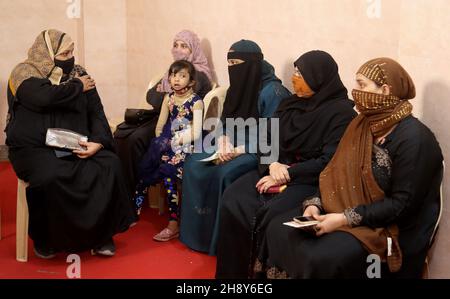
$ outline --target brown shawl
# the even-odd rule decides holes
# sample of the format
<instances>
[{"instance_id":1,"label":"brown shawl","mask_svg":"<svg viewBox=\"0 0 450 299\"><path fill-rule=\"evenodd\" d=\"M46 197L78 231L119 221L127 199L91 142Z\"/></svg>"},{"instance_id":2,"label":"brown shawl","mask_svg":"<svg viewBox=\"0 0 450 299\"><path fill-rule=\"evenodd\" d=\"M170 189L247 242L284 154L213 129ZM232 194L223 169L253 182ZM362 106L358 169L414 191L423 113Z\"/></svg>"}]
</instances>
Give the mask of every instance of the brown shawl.
<instances>
[{"instance_id":1,"label":"brown shawl","mask_svg":"<svg viewBox=\"0 0 450 299\"><path fill-rule=\"evenodd\" d=\"M383 191L378 185L372 173L372 149L374 137L383 136L396 124L412 113L412 106L407 100L415 97L415 90L413 82L405 70L394 60L387 58L378 58L368 62L361 67L358 72L379 85L388 84L392 93L388 96L356 90L353 91L353 96L360 115L354 119L348 127L333 158L320 176L320 187L323 207L327 213L341 213L348 208L353 208L359 205L368 205L375 201L382 200L385 195ZM398 241L398 228L395 224L388 227L373 229L365 226L353 227L342 227L338 230L349 232L360 241L369 253L379 255L383 261L388 261L390 271L395 272L400 269L402 260L401 252ZM392 238L392 254L388 256L388 237Z\"/></svg>"}]
</instances>

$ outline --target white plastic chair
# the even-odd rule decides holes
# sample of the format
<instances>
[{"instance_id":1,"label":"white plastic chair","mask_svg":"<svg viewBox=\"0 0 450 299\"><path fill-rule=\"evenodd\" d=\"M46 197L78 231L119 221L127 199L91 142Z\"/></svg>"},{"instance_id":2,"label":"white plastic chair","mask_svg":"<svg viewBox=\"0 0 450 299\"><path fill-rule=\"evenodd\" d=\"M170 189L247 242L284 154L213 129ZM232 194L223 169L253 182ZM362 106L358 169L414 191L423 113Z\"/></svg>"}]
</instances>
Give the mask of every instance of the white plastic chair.
<instances>
[{"instance_id":1,"label":"white plastic chair","mask_svg":"<svg viewBox=\"0 0 450 299\"><path fill-rule=\"evenodd\" d=\"M218 87L212 90L205 96L203 100L204 104L204 120L206 120L208 112L208 110L215 97L218 101L217 105L218 111L211 111L211 114L220 119L223 109L223 105L225 100L228 87L224 86L220 87Z\"/></svg>"},{"instance_id":2,"label":"white plastic chair","mask_svg":"<svg viewBox=\"0 0 450 299\"><path fill-rule=\"evenodd\" d=\"M440 187L440 203L438 219L437 219L432 235L430 239L430 243L429 244L431 249L432 244L434 241L439 225L440 221L442 217L444 200L443 188L443 184L445 176L445 161L442 162L443 166L442 181ZM429 253L428 253L425 259L425 263L424 268L423 275L424 279L429 277Z\"/></svg>"},{"instance_id":3,"label":"white plastic chair","mask_svg":"<svg viewBox=\"0 0 450 299\"><path fill-rule=\"evenodd\" d=\"M26 189L29 184L19 179L18 178L17 197L17 201L16 224L16 260L20 262L27 262L28 258L28 231L29 217L27 201L26 196Z\"/></svg>"},{"instance_id":4,"label":"white plastic chair","mask_svg":"<svg viewBox=\"0 0 450 299\"><path fill-rule=\"evenodd\" d=\"M445 176L445 161L442 162L443 166L443 171L442 180L440 188L440 209L437 221L435 225L435 227L433 231L432 237L430 241L430 246L433 241L439 225L440 221L442 217L444 200L443 188L443 184Z\"/></svg>"},{"instance_id":5,"label":"white plastic chair","mask_svg":"<svg viewBox=\"0 0 450 299\"><path fill-rule=\"evenodd\" d=\"M28 258L28 226L29 218L27 201L26 196L26 189L29 184L19 179L18 178L17 195L17 199L16 222L16 260L20 262L27 262ZM0 218L0 241L1 239L1 216Z\"/></svg>"}]
</instances>

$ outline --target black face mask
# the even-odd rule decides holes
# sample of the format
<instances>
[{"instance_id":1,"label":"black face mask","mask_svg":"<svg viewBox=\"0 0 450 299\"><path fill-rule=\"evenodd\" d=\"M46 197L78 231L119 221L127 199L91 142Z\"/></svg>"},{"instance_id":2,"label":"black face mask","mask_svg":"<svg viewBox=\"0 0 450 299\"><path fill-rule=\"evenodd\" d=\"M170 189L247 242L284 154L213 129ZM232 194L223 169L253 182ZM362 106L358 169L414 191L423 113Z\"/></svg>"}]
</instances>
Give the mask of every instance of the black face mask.
<instances>
[{"instance_id":1,"label":"black face mask","mask_svg":"<svg viewBox=\"0 0 450 299\"><path fill-rule=\"evenodd\" d=\"M54 59L55 65L56 66L62 69L64 74L68 75L74 68L75 62L75 58L73 57L67 60L60 60Z\"/></svg>"}]
</instances>

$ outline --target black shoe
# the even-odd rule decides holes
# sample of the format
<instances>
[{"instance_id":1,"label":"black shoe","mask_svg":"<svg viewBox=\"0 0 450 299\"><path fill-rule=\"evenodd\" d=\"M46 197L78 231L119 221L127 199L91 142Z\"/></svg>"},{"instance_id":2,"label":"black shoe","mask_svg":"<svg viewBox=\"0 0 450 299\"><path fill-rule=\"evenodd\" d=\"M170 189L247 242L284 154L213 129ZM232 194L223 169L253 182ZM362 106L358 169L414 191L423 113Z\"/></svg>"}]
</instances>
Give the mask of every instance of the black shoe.
<instances>
[{"instance_id":1,"label":"black shoe","mask_svg":"<svg viewBox=\"0 0 450 299\"><path fill-rule=\"evenodd\" d=\"M39 248L35 246L34 248L34 252L36 256L42 259L51 259L55 257L56 257L56 251L52 250L54 249L43 248Z\"/></svg>"},{"instance_id":2,"label":"black shoe","mask_svg":"<svg viewBox=\"0 0 450 299\"><path fill-rule=\"evenodd\" d=\"M92 249L91 252L92 255L97 255L110 256L114 256L115 254L116 248L113 239L111 238L110 240L105 243L105 244L95 249Z\"/></svg>"}]
</instances>

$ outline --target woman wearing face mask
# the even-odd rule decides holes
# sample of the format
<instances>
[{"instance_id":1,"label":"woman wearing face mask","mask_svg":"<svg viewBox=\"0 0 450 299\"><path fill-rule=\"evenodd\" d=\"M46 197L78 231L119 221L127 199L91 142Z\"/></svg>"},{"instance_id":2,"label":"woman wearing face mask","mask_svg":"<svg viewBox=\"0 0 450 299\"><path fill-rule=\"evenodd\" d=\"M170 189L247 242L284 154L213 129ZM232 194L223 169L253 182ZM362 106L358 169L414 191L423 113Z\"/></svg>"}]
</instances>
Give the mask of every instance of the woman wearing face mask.
<instances>
[{"instance_id":1,"label":"woman wearing face mask","mask_svg":"<svg viewBox=\"0 0 450 299\"><path fill-rule=\"evenodd\" d=\"M162 103L165 95L173 91L170 85L168 72L166 73L160 83L148 91L146 97L147 101L154 113L154 117L136 127L137 126L127 126L123 128L118 128L114 134L115 141L117 146L118 154L122 162L129 191L130 197L134 196L134 190L137 184L138 166L142 159L151 141L155 136L155 130ZM194 32L187 30L183 30L174 37L172 49L172 54L174 61L179 60L187 60L193 64L196 70L196 83L194 91L201 99L212 89L212 72L210 68L206 57L201 47L199 38Z\"/></svg>"},{"instance_id":2,"label":"woman wearing face mask","mask_svg":"<svg viewBox=\"0 0 450 299\"><path fill-rule=\"evenodd\" d=\"M244 174L257 167L256 144L245 139L233 141L226 135L222 135L217 143L221 161L220 165L199 161L212 155L205 153L191 155L185 162L183 182L183 194L181 212L180 240L194 250L215 254L218 232L218 219L221 198L224 190L235 180ZM230 87L227 92L222 115L222 120L229 118L258 119L271 117L283 98L290 96L290 92L285 88L275 74L274 69L263 57L260 47L252 41L242 40L232 45L228 54ZM238 152L226 151L232 148L238 148Z\"/></svg>"},{"instance_id":3,"label":"woman wearing face mask","mask_svg":"<svg viewBox=\"0 0 450 299\"><path fill-rule=\"evenodd\" d=\"M74 43L68 35L56 30L46 30L39 35L28 53L28 59L15 67L10 76L8 92L9 118L6 129L7 138L6 143L9 147L9 158L18 177L30 184L27 190L27 199L29 211L29 233L34 242L34 251L38 257L46 259L54 257L57 251L80 251L93 248L94 253L111 256L116 252L112 237L117 233L124 231L137 219L132 204L127 194L119 158L113 153L113 140L94 81L81 66L75 65L73 55ZM60 128L72 130L88 137L88 142L79 142L86 150L63 152L45 146L46 132L48 128Z\"/></svg>"},{"instance_id":4,"label":"woman wearing face mask","mask_svg":"<svg viewBox=\"0 0 450 299\"><path fill-rule=\"evenodd\" d=\"M296 94L281 103L274 117L279 118L279 160L269 165L260 165L259 170L252 171L233 183L223 194L218 242L216 278L246 278L252 276L251 266L261 244L265 229L273 217L298 206L303 199L317 192L320 173L331 159L347 126L356 115L352 103L348 98L346 89L340 79L336 62L328 53L321 51L312 51L303 55L294 63L295 69L292 79L294 89Z\"/></svg>"},{"instance_id":5,"label":"woman wearing face mask","mask_svg":"<svg viewBox=\"0 0 450 299\"><path fill-rule=\"evenodd\" d=\"M320 176L320 193L304 202L301 208L304 216L312 216L319 221L313 232L316 236L280 224L299 214L299 208L273 219L266 232L266 239L262 248L258 270L272 278L279 277L304 278L367 278L371 264L367 258L369 254L377 255L382 261L381 274L383 278L391 277L412 278L420 278L432 234L438 217L440 200L439 188L442 177L442 153L433 133L412 114L412 104L407 100L415 98L414 82L400 64L390 58L377 58L367 62L358 71L356 77L357 87L352 93L359 114L348 127L333 158Z\"/></svg>"}]
</instances>

